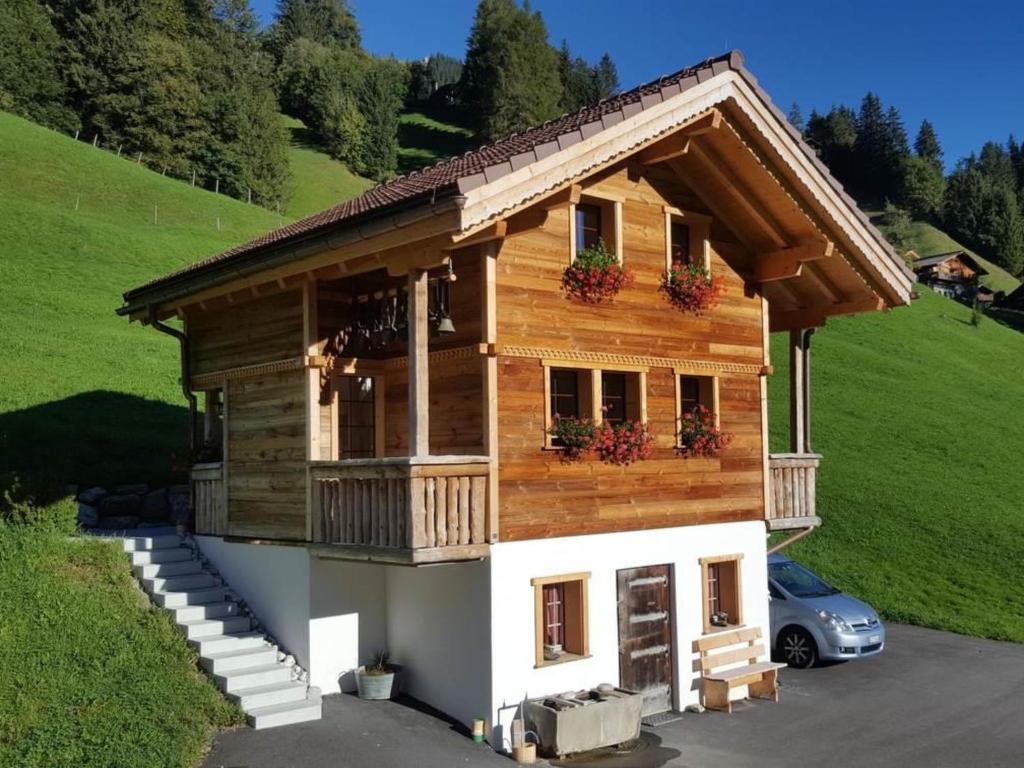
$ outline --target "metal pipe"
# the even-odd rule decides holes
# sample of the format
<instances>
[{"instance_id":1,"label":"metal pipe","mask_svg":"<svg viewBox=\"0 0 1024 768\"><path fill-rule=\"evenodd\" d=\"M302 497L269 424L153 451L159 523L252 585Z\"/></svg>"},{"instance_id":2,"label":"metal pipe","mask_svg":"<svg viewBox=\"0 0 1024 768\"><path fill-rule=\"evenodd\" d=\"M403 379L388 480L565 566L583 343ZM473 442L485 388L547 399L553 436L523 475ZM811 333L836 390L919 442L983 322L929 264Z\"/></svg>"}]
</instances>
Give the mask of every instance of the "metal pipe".
<instances>
[{"instance_id":1,"label":"metal pipe","mask_svg":"<svg viewBox=\"0 0 1024 768\"><path fill-rule=\"evenodd\" d=\"M157 330L179 340L181 364L181 386L183 394L188 403L189 414L188 425L188 442L190 453L190 458L195 455L197 448L196 438L197 434L197 399L191 388L191 370L188 338L186 334L157 320L155 305L150 305L149 310L150 323Z\"/></svg>"}]
</instances>

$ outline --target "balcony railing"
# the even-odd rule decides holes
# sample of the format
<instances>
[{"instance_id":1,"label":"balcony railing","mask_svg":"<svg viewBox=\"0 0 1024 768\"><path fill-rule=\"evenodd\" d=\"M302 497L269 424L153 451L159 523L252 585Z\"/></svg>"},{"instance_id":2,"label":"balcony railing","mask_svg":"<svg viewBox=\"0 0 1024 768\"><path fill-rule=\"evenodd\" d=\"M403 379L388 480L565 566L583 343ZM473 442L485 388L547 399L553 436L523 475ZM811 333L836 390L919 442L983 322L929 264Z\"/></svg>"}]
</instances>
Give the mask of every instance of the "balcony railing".
<instances>
[{"instance_id":1,"label":"balcony railing","mask_svg":"<svg viewBox=\"0 0 1024 768\"><path fill-rule=\"evenodd\" d=\"M310 536L322 556L410 563L475 559L486 556L488 549L487 508L488 458L475 456L427 456L385 459L361 459L310 463L311 502Z\"/></svg>"},{"instance_id":2,"label":"balcony railing","mask_svg":"<svg viewBox=\"0 0 1024 768\"><path fill-rule=\"evenodd\" d=\"M191 501L194 518L194 531L200 534L227 535L227 510L225 500L224 478L222 463L194 464L190 474Z\"/></svg>"},{"instance_id":3,"label":"balcony railing","mask_svg":"<svg viewBox=\"0 0 1024 768\"><path fill-rule=\"evenodd\" d=\"M821 456L817 454L800 454L787 453L770 455L769 462L771 480L769 500L767 512L767 522L769 530L780 530L798 528L806 528L820 525L820 519L816 513L816 470L820 464Z\"/></svg>"}]
</instances>

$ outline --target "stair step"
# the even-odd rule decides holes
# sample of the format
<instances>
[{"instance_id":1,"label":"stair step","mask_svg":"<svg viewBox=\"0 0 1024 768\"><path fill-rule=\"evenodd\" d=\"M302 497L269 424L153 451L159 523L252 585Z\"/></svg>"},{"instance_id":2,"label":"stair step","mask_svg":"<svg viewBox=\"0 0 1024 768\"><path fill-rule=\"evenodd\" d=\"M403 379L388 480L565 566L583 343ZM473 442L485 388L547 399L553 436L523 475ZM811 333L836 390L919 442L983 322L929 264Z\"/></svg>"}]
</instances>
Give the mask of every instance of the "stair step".
<instances>
[{"instance_id":1,"label":"stair step","mask_svg":"<svg viewBox=\"0 0 1024 768\"><path fill-rule=\"evenodd\" d=\"M187 640L193 646L201 656L248 648L259 648L267 645L265 638L261 633L253 631L207 636Z\"/></svg>"},{"instance_id":2,"label":"stair step","mask_svg":"<svg viewBox=\"0 0 1024 768\"><path fill-rule=\"evenodd\" d=\"M247 713L247 720L253 728L258 729L276 727L321 719L322 713L322 702L320 697L312 697L302 701L286 703L253 709Z\"/></svg>"},{"instance_id":3,"label":"stair step","mask_svg":"<svg viewBox=\"0 0 1024 768\"><path fill-rule=\"evenodd\" d=\"M131 553L131 559L132 565L139 565L155 563L163 563L183 561L192 559L192 552L189 548L182 546L174 548L136 551Z\"/></svg>"},{"instance_id":4,"label":"stair step","mask_svg":"<svg viewBox=\"0 0 1024 768\"><path fill-rule=\"evenodd\" d=\"M202 657L201 666L208 672L216 674L258 666L265 666L277 662L277 648L267 647L228 651Z\"/></svg>"},{"instance_id":5,"label":"stair step","mask_svg":"<svg viewBox=\"0 0 1024 768\"><path fill-rule=\"evenodd\" d=\"M247 712L257 708L267 707L290 702L302 701L306 699L308 688L306 684L298 682L285 682L247 688L226 694L228 698L238 704L240 708Z\"/></svg>"},{"instance_id":6,"label":"stair step","mask_svg":"<svg viewBox=\"0 0 1024 768\"><path fill-rule=\"evenodd\" d=\"M133 566L133 572L138 579L165 578L171 576L193 574L202 572L202 564L196 560L182 560L182 561L136 565Z\"/></svg>"},{"instance_id":7,"label":"stair step","mask_svg":"<svg viewBox=\"0 0 1024 768\"><path fill-rule=\"evenodd\" d=\"M185 634L190 639L201 637L247 631L252 626L248 616L234 616L215 619L203 619L192 621L179 622L178 626Z\"/></svg>"},{"instance_id":8,"label":"stair step","mask_svg":"<svg viewBox=\"0 0 1024 768\"><path fill-rule=\"evenodd\" d=\"M157 550L171 548L180 546L182 542L181 537L175 533L171 534L164 534L143 536L129 537L123 539L123 549L127 552Z\"/></svg>"},{"instance_id":9,"label":"stair step","mask_svg":"<svg viewBox=\"0 0 1024 768\"><path fill-rule=\"evenodd\" d=\"M186 606L173 609L176 623L199 620L241 615L240 609L236 603L226 601L220 602Z\"/></svg>"},{"instance_id":10,"label":"stair step","mask_svg":"<svg viewBox=\"0 0 1024 768\"><path fill-rule=\"evenodd\" d=\"M217 585L217 579L208 573L201 573L143 579L143 587L150 592L177 592L213 586Z\"/></svg>"},{"instance_id":11,"label":"stair step","mask_svg":"<svg viewBox=\"0 0 1024 768\"><path fill-rule=\"evenodd\" d=\"M226 693L236 692L243 689L272 684L291 681L291 668L279 663L265 665L230 671L220 674L215 674L214 678L218 686Z\"/></svg>"},{"instance_id":12,"label":"stair step","mask_svg":"<svg viewBox=\"0 0 1024 768\"><path fill-rule=\"evenodd\" d=\"M157 604L165 608L176 608L191 605L197 605L224 601L225 589L222 585L208 588L178 592L163 592L155 593L151 596Z\"/></svg>"}]
</instances>

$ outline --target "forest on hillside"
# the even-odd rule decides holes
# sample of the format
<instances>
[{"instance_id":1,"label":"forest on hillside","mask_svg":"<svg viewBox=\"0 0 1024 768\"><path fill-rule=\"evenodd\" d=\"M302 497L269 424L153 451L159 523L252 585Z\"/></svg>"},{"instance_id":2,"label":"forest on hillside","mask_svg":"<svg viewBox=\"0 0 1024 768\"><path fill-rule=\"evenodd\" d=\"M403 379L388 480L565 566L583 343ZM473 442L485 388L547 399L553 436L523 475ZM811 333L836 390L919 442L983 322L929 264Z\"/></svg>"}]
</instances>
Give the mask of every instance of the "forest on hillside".
<instances>
[{"instance_id":1,"label":"forest on hillside","mask_svg":"<svg viewBox=\"0 0 1024 768\"><path fill-rule=\"evenodd\" d=\"M363 176L380 181L393 177L398 166L399 115L404 108L427 105L444 110L474 129L478 141L487 141L549 119L615 93L619 89L615 65L607 54L593 65L571 52L567 41L555 49L541 15L512 0L480 0L464 58L437 53L412 62L372 55L363 48L359 24L347 0L279 0L273 24L261 29L248 0L6 0L0 19L0 107L52 128L100 143L170 176L196 179L200 185L273 208L283 206L288 186L287 134L279 113L301 119L325 152Z\"/></svg>"}]
</instances>

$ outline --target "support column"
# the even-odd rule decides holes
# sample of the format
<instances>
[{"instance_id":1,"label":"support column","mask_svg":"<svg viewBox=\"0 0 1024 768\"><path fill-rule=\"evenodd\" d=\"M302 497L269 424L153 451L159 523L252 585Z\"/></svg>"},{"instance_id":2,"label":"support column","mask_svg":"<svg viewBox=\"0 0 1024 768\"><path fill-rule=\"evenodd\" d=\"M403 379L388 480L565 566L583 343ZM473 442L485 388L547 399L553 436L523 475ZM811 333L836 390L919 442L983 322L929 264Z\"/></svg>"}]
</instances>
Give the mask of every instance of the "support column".
<instances>
[{"instance_id":1,"label":"support column","mask_svg":"<svg viewBox=\"0 0 1024 768\"><path fill-rule=\"evenodd\" d=\"M429 456L429 380L428 357L428 274L426 270L414 269L408 273L408 369L409 376L408 397L409 425L409 452L411 456Z\"/></svg>"},{"instance_id":2,"label":"support column","mask_svg":"<svg viewBox=\"0 0 1024 768\"><path fill-rule=\"evenodd\" d=\"M498 513L498 487L499 483L498 468L499 453L498 430L498 376L497 359L494 353L494 346L497 340L496 313L496 284L497 260L500 240L483 245L483 263L481 293L481 317L483 342L488 346L488 353L483 358L483 424L484 450L490 459L489 468L487 500L487 539L489 543L497 543L499 526Z\"/></svg>"},{"instance_id":3,"label":"support column","mask_svg":"<svg viewBox=\"0 0 1024 768\"><path fill-rule=\"evenodd\" d=\"M805 424L805 361L802 329L790 330L790 452L800 454L805 453L805 439L806 435Z\"/></svg>"},{"instance_id":4,"label":"support column","mask_svg":"<svg viewBox=\"0 0 1024 768\"><path fill-rule=\"evenodd\" d=\"M811 401L812 397L811 378L811 339L816 329L811 328L804 331L803 336L803 383L804 405L804 447L807 453L813 452L811 441Z\"/></svg>"}]
</instances>

